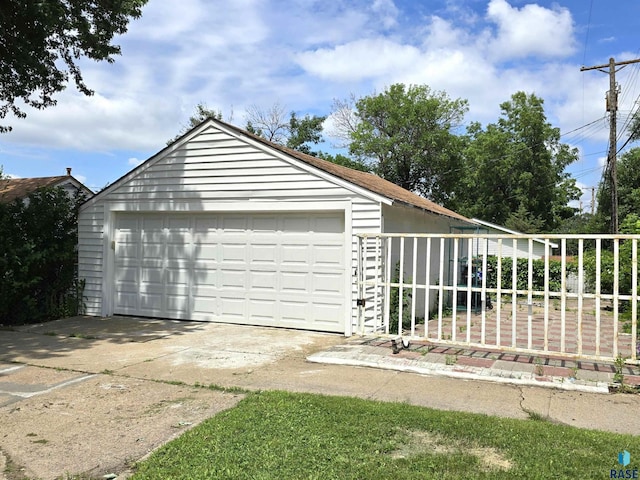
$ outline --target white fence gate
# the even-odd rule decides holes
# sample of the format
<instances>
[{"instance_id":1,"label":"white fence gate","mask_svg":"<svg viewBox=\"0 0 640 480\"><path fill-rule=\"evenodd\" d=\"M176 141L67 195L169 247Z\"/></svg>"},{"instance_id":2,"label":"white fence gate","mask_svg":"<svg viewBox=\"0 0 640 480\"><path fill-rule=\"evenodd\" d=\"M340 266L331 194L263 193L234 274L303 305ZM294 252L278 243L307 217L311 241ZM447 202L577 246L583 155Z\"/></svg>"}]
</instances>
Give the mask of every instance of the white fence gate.
<instances>
[{"instance_id":1,"label":"white fence gate","mask_svg":"<svg viewBox=\"0 0 640 480\"><path fill-rule=\"evenodd\" d=\"M357 276L359 315L359 333L397 335L463 347L611 361L619 357L637 361L638 262L638 235L504 235L482 234L360 234L358 238L359 250Z\"/></svg>"}]
</instances>

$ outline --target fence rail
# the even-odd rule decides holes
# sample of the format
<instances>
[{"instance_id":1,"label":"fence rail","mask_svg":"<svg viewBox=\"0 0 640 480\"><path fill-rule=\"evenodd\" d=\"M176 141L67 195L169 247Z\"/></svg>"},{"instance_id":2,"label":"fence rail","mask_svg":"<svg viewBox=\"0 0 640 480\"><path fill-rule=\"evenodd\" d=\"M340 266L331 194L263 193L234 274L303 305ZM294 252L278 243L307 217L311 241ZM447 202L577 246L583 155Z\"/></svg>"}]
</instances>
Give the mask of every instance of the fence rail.
<instances>
[{"instance_id":1,"label":"fence rail","mask_svg":"<svg viewBox=\"0 0 640 480\"><path fill-rule=\"evenodd\" d=\"M436 343L508 351L590 359L611 360L621 357L637 362L638 256L638 235L505 235L483 234L360 234L358 238L358 263L359 331L423 338Z\"/></svg>"}]
</instances>

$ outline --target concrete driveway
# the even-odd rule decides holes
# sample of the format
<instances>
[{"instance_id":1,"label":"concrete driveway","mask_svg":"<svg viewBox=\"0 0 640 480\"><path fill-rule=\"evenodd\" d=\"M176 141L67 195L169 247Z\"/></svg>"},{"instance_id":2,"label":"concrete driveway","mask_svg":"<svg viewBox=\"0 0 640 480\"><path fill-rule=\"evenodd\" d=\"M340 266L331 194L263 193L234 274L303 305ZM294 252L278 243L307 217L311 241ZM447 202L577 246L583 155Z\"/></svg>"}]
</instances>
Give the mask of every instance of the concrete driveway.
<instances>
[{"instance_id":1,"label":"concrete driveway","mask_svg":"<svg viewBox=\"0 0 640 480\"><path fill-rule=\"evenodd\" d=\"M129 466L162 444L222 410L233 407L248 390L275 389L361 397L525 419L530 411L569 425L628 433L640 431L640 420L634 413L640 405L637 395L599 395L412 374L388 370L308 363L305 358L314 353L351 344L358 339L346 339L340 335L235 325L117 317L106 319L79 317L0 332L0 453L0 478L25 478L53 479L67 474L83 473L97 478L110 473L126 478Z\"/></svg>"}]
</instances>

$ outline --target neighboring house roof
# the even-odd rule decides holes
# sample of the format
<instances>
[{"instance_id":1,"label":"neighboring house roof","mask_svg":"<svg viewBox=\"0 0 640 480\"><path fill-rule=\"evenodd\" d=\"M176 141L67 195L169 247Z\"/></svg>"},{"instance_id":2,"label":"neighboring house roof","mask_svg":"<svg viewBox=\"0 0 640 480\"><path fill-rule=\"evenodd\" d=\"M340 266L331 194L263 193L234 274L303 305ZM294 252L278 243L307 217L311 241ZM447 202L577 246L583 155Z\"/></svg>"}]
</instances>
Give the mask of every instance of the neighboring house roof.
<instances>
[{"instance_id":1,"label":"neighboring house roof","mask_svg":"<svg viewBox=\"0 0 640 480\"><path fill-rule=\"evenodd\" d=\"M80 190L88 196L93 196L93 192L78 180L69 174L60 176L28 178L12 178L0 179L0 202L4 203L8 203L16 199L25 198L30 194L41 188L52 187L63 187L66 185L71 185L75 188Z\"/></svg>"},{"instance_id":2,"label":"neighboring house roof","mask_svg":"<svg viewBox=\"0 0 640 480\"><path fill-rule=\"evenodd\" d=\"M524 235L523 233L508 229L502 226L498 225L485 221L473 217L472 221L476 223L489 229L496 230L500 232L503 232L510 235ZM544 244L545 240L534 238L532 241L537 242ZM554 243L550 243L550 248L556 248L559 246Z\"/></svg>"},{"instance_id":3,"label":"neighboring house roof","mask_svg":"<svg viewBox=\"0 0 640 480\"><path fill-rule=\"evenodd\" d=\"M392 200L433 213L472 223L469 219L455 212L417 195L399 186L376 175L342 166L277 144L222 121L216 120L214 121L240 134L251 138L269 147L280 151L323 171Z\"/></svg>"}]
</instances>

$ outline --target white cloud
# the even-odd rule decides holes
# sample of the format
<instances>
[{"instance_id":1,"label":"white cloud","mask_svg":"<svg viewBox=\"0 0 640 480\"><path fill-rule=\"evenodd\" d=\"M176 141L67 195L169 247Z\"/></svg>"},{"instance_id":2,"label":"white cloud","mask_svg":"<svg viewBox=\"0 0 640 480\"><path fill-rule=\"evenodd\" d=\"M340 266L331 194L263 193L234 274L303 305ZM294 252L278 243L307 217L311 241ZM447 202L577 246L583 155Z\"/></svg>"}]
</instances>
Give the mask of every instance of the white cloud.
<instances>
[{"instance_id":1,"label":"white cloud","mask_svg":"<svg viewBox=\"0 0 640 480\"><path fill-rule=\"evenodd\" d=\"M383 38L359 40L332 48L323 48L302 53L297 56L298 62L307 72L329 80L347 81L388 75L389 71L400 70L405 70L419 60L420 52L415 46L405 45Z\"/></svg>"},{"instance_id":2,"label":"white cloud","mask_svg":"<svg viewBox=\"0 0 640 480\"><path fill-rule=\"evenodd\" d=\"M135 157L132 157L128 159L128 165L133 166L131 167L136 167L144 162L146 160L142 160Z\"/></svg>"},{"instance_id":3,"label":"white cloud","mask_svg":"<svg viewBox=\"0 0 640 480\"><path fill-rule=\"evenodd\" d=\"M42 111L29 110L27 120L13 120L14 131L0 138L1 155L24 156L54 157L56 148L84 152L78 156L88 159L93 151L112 164L118 160L125 169L165 146L167 140L177 134L200 101L223 112L225 119L234 112L234 122L242 127L245 107L254 104L267 108L277 102L301 113L329 114L332 98L344 98L353 92L358 98L396 82L428 85L434 90L445 90L452 98L468 98L470 109L466 121L495 122L500 114L499 105L520 89L543 97L549 120L565 132L604 115L604 92L608 89L606 74L581 72L575 59L568 56L575 51L574 26L570 11L560 7L548 8L518 0L442 1L439 8L416 4L409 10L394 0L339 0L334 2L299 0L287 3L287 8L271 0L240 0L234 3L209 0L186 0L179 2L149 2L143 9L143 17L130 25L129 32L118 40L123 51L114 64L80 62L86 82L97 94L86 98L71 87L58 96L58 106ZM586 142L606 138L606 128L590 130ZM618 75L624 91L626 75L628 68ZM92 182L102 185L106 182L96 179ZM585 147L587 155L595 151Z\"/></svg>"},{"instance_id":4,"label":"white cloud","mask_svg":"<svg viewBox=\"0 0 640 480\"><path fill-rule=\"evenodd\" d=\"M398 9L392 0L374 0L371 9L380 19L384 28L391 28L397 24L397 17L399 13Z\"/></svg>"},{"instance_id":5,"label":"white cloud","mask_svg":"<svg viewBox=\"0 0 640 480\"><path fill-rule=\"evenodd\" d=\"M569 55L574 51L576 44L574 37L573 22L570 11L566 8L556 7L549 9L536 4L529 4L519 9L511 6L506 0L491 0L488 5L487 14L488 19L497 25L497 35L490 47L495 57L501 59L523 58L528 56L551 57L563 57Z\"/></svg>"}]
</instances>

